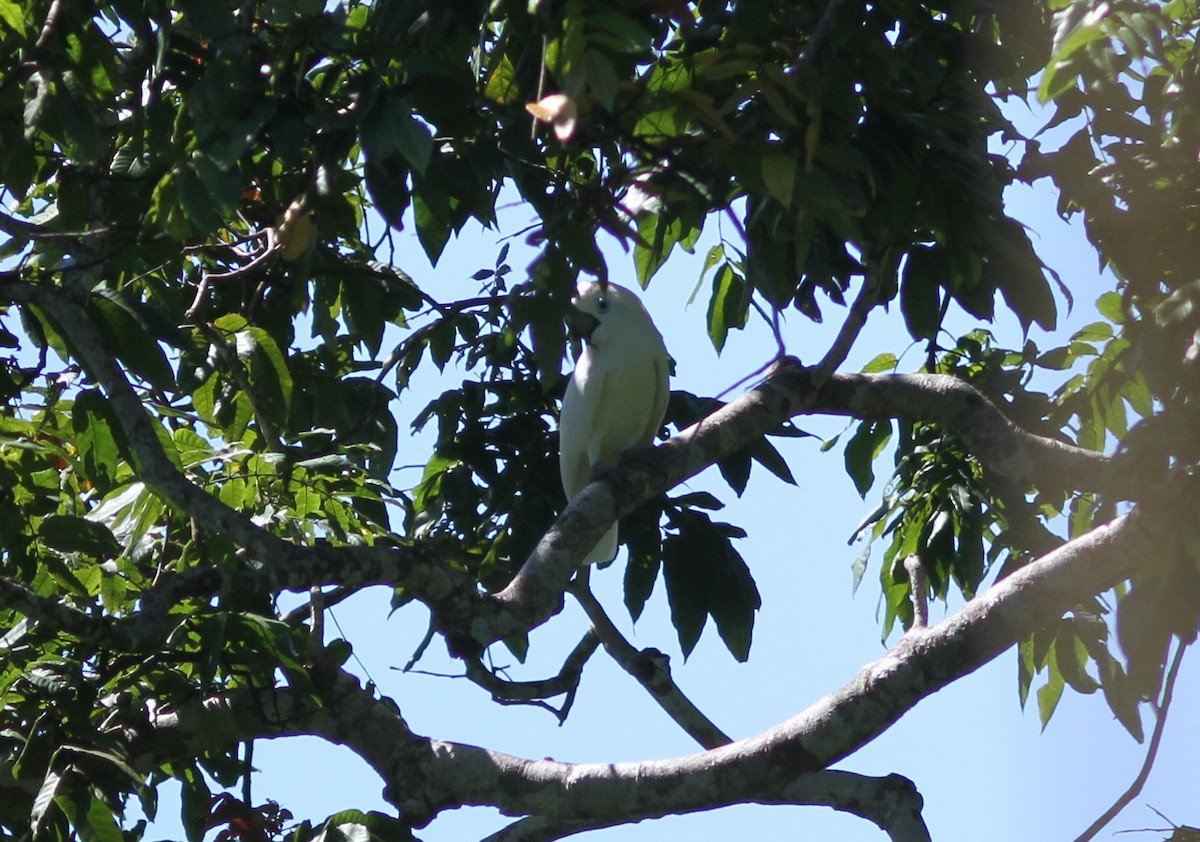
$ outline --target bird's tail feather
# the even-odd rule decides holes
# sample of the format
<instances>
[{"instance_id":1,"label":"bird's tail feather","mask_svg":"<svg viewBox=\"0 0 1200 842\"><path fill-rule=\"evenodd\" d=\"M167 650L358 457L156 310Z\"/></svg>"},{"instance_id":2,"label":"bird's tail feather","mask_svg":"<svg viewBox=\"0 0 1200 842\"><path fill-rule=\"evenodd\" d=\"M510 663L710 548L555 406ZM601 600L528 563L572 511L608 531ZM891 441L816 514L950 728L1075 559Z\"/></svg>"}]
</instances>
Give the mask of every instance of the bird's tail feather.
<instances>
[{"instance_id":1,"label":"bird's tail feather","mask_svg":"<svg viewBox=\"0 0 1200 842\"><path fill-rule=\"evenodd\" d=\"M607 563L615 558L618 548L618 537L617 526L615 523L598 543L591 553L588 556L588 563Z\"/></svg>"}]
</instances>

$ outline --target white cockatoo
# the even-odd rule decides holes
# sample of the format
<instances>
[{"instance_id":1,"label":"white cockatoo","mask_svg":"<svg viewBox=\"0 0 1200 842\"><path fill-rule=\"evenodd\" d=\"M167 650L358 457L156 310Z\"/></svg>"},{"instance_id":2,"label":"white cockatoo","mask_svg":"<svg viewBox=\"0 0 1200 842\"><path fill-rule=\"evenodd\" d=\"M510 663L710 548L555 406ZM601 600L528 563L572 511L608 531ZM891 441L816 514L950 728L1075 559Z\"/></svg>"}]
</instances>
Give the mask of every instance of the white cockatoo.
<instances>
[{"instance_id":1,"label":"white cockatoo","mask_svg":"<svg viewBox=\"0 0 1200 842\"><path fill-rule=\"evenodd\" d=\"M625 450L648 446L660 428L668 400L669 358L662 337L636 294L618 285L580 282L575 291L573 321L579 325L584 343L564 396L560 420L560 464L562 484L568 500L574 497L590 480L598 466L614 467ZM616 523L586 557L586 563L605 562L614 558L618 547Z\"/></svg>"}]
</instances>

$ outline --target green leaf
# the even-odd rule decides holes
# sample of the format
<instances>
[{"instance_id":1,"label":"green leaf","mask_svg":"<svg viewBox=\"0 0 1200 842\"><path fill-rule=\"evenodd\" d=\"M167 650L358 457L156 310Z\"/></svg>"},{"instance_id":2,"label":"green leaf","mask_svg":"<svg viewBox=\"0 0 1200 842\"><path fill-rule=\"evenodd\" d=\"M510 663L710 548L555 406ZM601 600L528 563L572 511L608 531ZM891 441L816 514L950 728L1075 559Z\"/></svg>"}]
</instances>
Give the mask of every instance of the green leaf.
<instances>
[{"instance_id":1,"label":"green leaf","mask_svg":"<svg viewBox=\"0 0 1200 842\"><path fill-rule=\"evenodd\" d=\"M436 265L449 239L451 232L450 227L435 215L429 204L428 191L439 189L432 186L430 180L424 180L418 192L413 194L412 201L418 238L427 256L432 264Z\"/></svg>"},{"instance_id":2,"label":"green leaf","mask_svg":"<svg viewBox=\"0 0 1200 842\"><path fill-rule=\"evenodd\" d=\"M659 525L662 513L662 505L649 501L622 520L620 526L620 538L630 549L623 582L624 604L635 622L640 616L658 578L662 556L662 534Z\"/></svg>"},{"instance_id":3,"label":"green leaf","mask_svg":"<svg viewBox=\"0 0 1200 842\"><path fill-rule=\"evenodd\" d=\"M274 339L265 329L256 327L248 329L254 340L254 347L250 362L250 377L251 383L259 393L262 405L272 414L277 423L281 424L285 421L290 408L293 388L293 381L284 356Z\"/></svg>"},{"instance_id":4,"label":"green leaf","mask_svg":"<svg viewBox=\"0 0 1200 842\"><path fill-rule=\"evenodd\" d=\"M434 148L433 138L428 128L410 114L406 114L393 125L397 148L418 175L425 175L433 156Z\"/></svg>"},{"instance_id":5,"label":"green leaf","mask_svg":"<svg viewBox=\"0 0 1200 842\"><path fill-rule=\"evenodd\" d=\"M46 774L38 791L34 798L32 810L30 814L30 824L35 838L40 836L45 827L51 807L55 805L59 790L64 784L63 778L57 771L49 770Z\"/></svg>"},{"instance_id":6,"label":"green leaf","mask_svg":"<svg viewBox=\"0 0 1200 842\"><path fill-rule=\"evenodd\" d=\"M368 158L364 171L366 187L376 208L390 226L397 228L403 225L403 216L410 203L409 168L405 166L399 155L394 155L381 161Z\"/></svg>"},{"instance_id":7,"label":"green leaf","mask_svg":"<svg viewBox=\"0 0 1200 842\"><path fill-rule=\"evenodd\" d=\"M798 171L798 163L795 157L791 155L769 155L762 158L762 178L768 192L786 209L790 209L792 206Z\"/></svg>"},{"instance_id":8,"label":"green leaf","mask_svg":"<svg viewBox=\"0 0 1200 842\"><path fill-rule=\"evenodd\" d=\"M309 842L417 842L408 826L398 819L375 811L365 813L355 810L346 810L329 816Z\"/></svg>"},{"instance_id":9,"label":"green leaf","mask_svg":"<svg viewBox=\"0 0 1200 842\"><path fill-rule=\"evenodd\" d=\"M85 390L78 395L72 407L71 422L76 444L84 475L94 484L108 486L114 481L122 450L114 433L120 428L113 423L111 407L97 390Z\"/></svg>"},{"instance_id":10,"label":"green leaf","mask_svg":"<svg viewBox=\"0 0 1200 842\"><path fill-rule=\"evenodd\" d=\"M105 154L105 136L101 133L93 108L81 91L78 79L73 72L68 71L61 76L63 84L58 87L55 103L61 125L72 156L81 162L91 164L99 161Z\"/></svg>"},{"instance_id":11,"label":"green leaf","mask_svg":"<svg viewBox=\"0 0 1200 842\"><path fill-rule=\"evenodd\" d=\"M910 253L904 267L900 290L900 305L910 335L915 339L931 339L935 337L940 326L941 304L939 292L946 268L946 262L938 250L927 248L919 248Z\"/></svg>"},{"instance_id":12,"label":"green leaf","mask_svg":"<svg viewBox=\"0 0 1200 842\"><path fill-rule=\"evenodd\" d=\"M1096 303L1097 310L1105 319L1115 324L1124 324L1125 314L1122 296L1119 292L1107 292L1097 298Z\"/></svg>"},{"instance_id":13,"label":"green leaf","mask_svg":"<svg viewBox=\"0 0 1200 842\"><path fill-rule=\"evenodd\" d=\"M886 352L878 355L871 360L861 369L861 373L868 374L887 372L894 372L899 362L898 358L894 353Z\"/></svg>"},{"instance_id":14,"label":"green leaf","mask_svg":"<svg viewBox=\"0 0 1200 842\"><path fill-rule=\"evenodd\" d=\"M121 547L110 530L101 524L70 515L53 515L44 519L39 526L38 531L39 538L47 545L61 552L78 553L99 559L114 559L121 551Z\"/></svg>"},{"instance_id":15,"label":"green leaf","mask_svg":"<svg viewBox=\"0 0 1200 842\"><path fill-rule=\"evenodd\" d=\"M123 842L124 836L116 820L113 809L106 805L103 800L85 792L74 792L70 796L60 795L56 798L56 802L62 810L70 816L71 824L83 842Z\"/></svg>"},{"instance_id":16,"label":"green leaf","mask_svg":"<svg viewBox=\"0 0 1200 842\"><path fill-rule=\"evenodd\" d=\"M692 652L703 630L708 615L705 589L696 569L697 559L690 556L688 544L680 536L670 535L663 541L663 571L672 623L676 630L678 639L685 658Z\"/></svg>"},{"instance_id":17,"label":"green leaf","mask_svg":"<svg viewBox=\"0 0 1200 842\"><path fill-rule=\"evenodd\" d=\"M0 0L0 22L2 22L15 32L19 36L24 37L26 32L25 19L24 12L20 4L12 0Z\"/></svg>"},{"instance_id":18,"label":"green leaf","mask_svg":"<svg viewBox=\"0 0 1200 842\"><path fill-rule=\"evenodd\" d=\"M660 213L646 214L639 219L637 225L638 237L634 252L634 261L639 285L645 288L670 255L677 243L690 252L701 232L702 219L697 220L684 216L680 210L666 209Z\"/></svg>"},{"instance_id":19,"label":"green leaf","mask_svg":"<svg viewBox=\"0 0 1200 842\"><path fill-rule=\"evenodd\" d=\"M856 594L864 576L867 568L871 552L872 542L867 539L862 550L852 563L851 567L852 577L852 594Z\"/></svg>"},{"instance_id":20,"label":"green leaf","mask_svg":"<svg viewBox=\"0 0 1200 842\"><path fill-rule=\"evenodd\" d=\"M1039 716L1043 730L1051 719L1063 694L1065 687L1065 682L1062 674L1058 668L1054 654L1054 650L1050 650L1047 682L1037 692Z\"/></svg>"},{"instance_id":21,"label":"green leaf","mask_svg":"<svg viewBox=\"0 0 1200 842\"><path fill-rule=\"evenodd\" d=\"M844 454L846 469L860 495L864 497L874 483L873 461L884 449L892 434L891 421L864 421L859 424L856 432L846 446Z\"/></svg>"},{"instance_id":22,"label":"green leaf","mask_svg":"<svg viewBox=\"0 0 1200 842\"><path fill-rule=\"evenodd\" d=\"M671 514L670 522L679 532L668 536L663 545L663 571L672 618L685 656L691 653L700 636L708 615L713 617L720 635L728 650L740 661L747 660L751 643L755 612L761 605L761 599L748 568L731 543L730 538L745 536L741 530L726 524L712 522L704 513L693 508Z\"/></svg>"},{"instance_id":23,"label":"green leaf","mask_svg":"<svg viewBox=\"0 0 1200 842\"><path fill-rule=\"evenodd\" d=\"M1099 684L1087 673L1085 668L1088 661L1087 650L1072 631L1064 629L1055 638L1055 661L1065 682L1074 690L1082 694L1090 694L1099 689Z\"/></svg>"},{"instance_id":24,"label":"green leaf","mask_svg":"<svg viewBox=\"0 0 1200 842\"><path fill-rule=\"evenodd\" d=\"M750 453L745 448L718 461L717 466L720 473L723 478L740 498L747 486L752 464Z\"/></svg>"},{"instance_id":25,"label":"green leaf","mask_svg":"<svg viewBox=\"0 0 1200 842\"><path fill-rule=\"evenodd\" d=\"M749 446L749 452L753 459L761 464L782 481L792 485L797 483L786 461L776 448L767 439L763 438Z\"/></svg>"},{"instance_id":26,"label":"green leaf","mask_svg":"<svg viewBox=\"0 0 1200 842\"><path fill-rule=\"evenodd\" d=\"M743 278L735 272L730 264L726 261L713 277L713 289L707 314L709 337L718 353L722 352L729 328L743 329L746 324L751 296L750 288Z\"/></svg>"},{"instance_id":27,"label":"green leaf","mask_svg":"<svg viewBox=\"0 0 1200 842\"><path fill-rule=\"evenodd\" d=\"M202 773L196 766L192 765L177 773L176 777L181 780L181 820L188 842L201 842L208 828L207 824L212 800L211 792Z\"/></svg>"},{"instance_id":28,"label":"green leaf","mask_svg":"<svg viewBox=\"0 0 1200 842\"><path fill-rule=\"evenodd\" d=\"M1020 641L1017 648L1018 678L1018 691L1020 707L1024 709L1036 670L1034 662L1033 641L1032 636Z\"/></svg>"},{"instance_id":29,"label":"green leaf","mask_svg":"<svg viewBox=\"0 0 1200 842\"><path fill-rule=\"evenodd\" d=\"M196 171L191 166L185 166L178 171L174 185L180 209L193 231L206 235L219 229L224 222L209 193L204 182Z\"/></svg>"}]
</instances>

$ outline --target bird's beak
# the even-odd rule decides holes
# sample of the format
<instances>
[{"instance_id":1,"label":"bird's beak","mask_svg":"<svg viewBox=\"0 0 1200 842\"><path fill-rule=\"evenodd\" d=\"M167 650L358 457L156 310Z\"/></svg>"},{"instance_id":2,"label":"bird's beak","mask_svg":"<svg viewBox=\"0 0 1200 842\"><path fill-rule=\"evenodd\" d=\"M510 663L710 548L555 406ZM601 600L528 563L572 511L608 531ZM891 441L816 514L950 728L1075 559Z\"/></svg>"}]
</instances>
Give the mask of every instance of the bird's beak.
<instances>
[{"instance_id":1,"label":"bird's beak","mask_svg":"<svg viewBox=\"0 0 1200 842\"><path fill-rule=\"evenodd\" d=\"M599 326L600 322L595 316L585 313L572 306L568 311L566 318L568 329L572 336L583 341L589 341L594 330Z\"/></svg>"}]
</instances>

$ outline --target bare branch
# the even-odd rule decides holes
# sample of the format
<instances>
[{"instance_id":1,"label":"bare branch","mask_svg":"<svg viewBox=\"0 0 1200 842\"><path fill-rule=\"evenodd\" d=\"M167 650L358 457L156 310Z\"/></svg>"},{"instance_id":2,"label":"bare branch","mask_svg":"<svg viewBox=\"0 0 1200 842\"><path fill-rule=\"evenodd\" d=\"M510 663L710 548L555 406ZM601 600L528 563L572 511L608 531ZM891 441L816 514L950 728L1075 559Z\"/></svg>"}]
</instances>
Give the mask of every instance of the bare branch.
<instances>
[{"instance_id":1,"label":"bare branch","mask_svg":"<svg viewBox=\"0 0 1200 842\"><path fill-rule=\"evenodd\" d=\"M419 737L411 733L398 714L383 708L352 676L336 670L320 681L322 704L314 703L307 694L281 690L266 703L246 695L194 705L154 725L176 724L171 731L186 738L188 752L257 736L314 734L350 747L386 779L388 798L408 820L421 825L445 808L469 805L492 805L511 815L530 815L570 822L627 822L737 803L793 803L805 780L873 740L920 700L978 668L1078 602L1126 578L1146 553L1155 551L1157 523L1137 510L1070 542L1011 575L937 625L903 637L890 653L861 669L855 679L791 719L756 736L683 757L655 761L571 764L549 759L534 761L480 748ZM910 812L918 799L907 800Z\"/></svg>"},{"instance_id":2,"label":"bare branch","mask_svg":"<svg viewBox=\"0 0 1200 842\"><path fill-rule=\"evenodd\" d=\"M872 272L865 280L861 289L850 309L834 342L814 370L813 379L816 384L823 384L844 362L866 322L870 312L877 304L882 281Z\"/></svg>"},{"instance_id":3,"label":"bare branch","mask_svg":"<svg viewBox=\"0 0 1200 842\"><path fill-rule=\"evenodd\" d=\"M1138 796L1145 784L1153 767L1161 741L1173 695L1174 687L1181 664L1183 655L1189 645L1181 642L1177 648L1164 684L1161 702L1158 707L1155 728L1148 745L1146 755L1140 771L1128 788L1089 828L1076 838L1075 842L1087 842L1092 839L1115 817Z\"/></svg>"},{"instance_id":4,"label":"bare branch","mask_svg":"<svg viewBox=\"0 0 1200 842\"><path fill-rule=\"evenodd\" d=\"M607 653L630 675L637 680L672 719L690 736L704 748L712 748L732 741L687 698L673 681L667 656L655 649L638 650L629 643L612 622L584 582L576 581L568 588L588 615L593 630L603 644Z\"/></svg>"},{"instance_id":5,"label":"bare branch","mask_svg":"<svg viewBox=\"0 0 1200 842\"><path fill-rule=\"evenodd\" d=\"M879 778L835 770L828 770L805 776L788 784L777 796L751 800L755 803L776 805L825 806L870 820L888 834L892 842L930 842L930 836L921 815L923 800L911 781L897 774ZM535 815L516 822L485 838L482 842L548 842L586 831L628 823L626 819L560 820Z\"/></svg>"},{"instance_id":6,"label":"bare branch","mask_svg":"<svg viewBox=\"0 0 1200 842\"><path fill-rule=\"evenodd\" d=\"M551 678L535 681L512 681L501 678L476 658L465 658L466 677L491 693L494 700L503 703L527 703L563 695L567 697L560 709L547 705L561 723L565 720L577 691L583 668L601 642L594 632L588 631L565 660L559 674Z\"/></svg>"}]
</instances>

